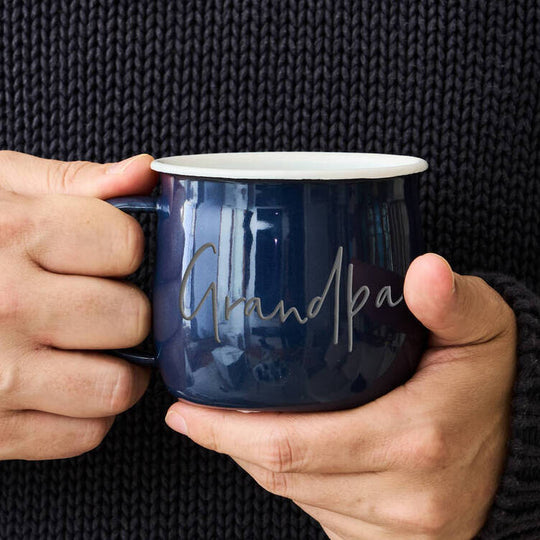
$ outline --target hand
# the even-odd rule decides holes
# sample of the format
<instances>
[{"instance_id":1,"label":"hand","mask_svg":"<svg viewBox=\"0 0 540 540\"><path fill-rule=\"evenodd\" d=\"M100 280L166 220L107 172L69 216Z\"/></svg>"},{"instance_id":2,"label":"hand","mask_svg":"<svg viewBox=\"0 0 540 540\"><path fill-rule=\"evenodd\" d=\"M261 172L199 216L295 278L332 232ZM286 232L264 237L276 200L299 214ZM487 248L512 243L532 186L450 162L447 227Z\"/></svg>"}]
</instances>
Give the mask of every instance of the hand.
<instances>
[{"instance_id":1,"label":"hand","mask_svg":"<svg viewBox=\"0 0 540 540\"><path fill-rule=\"evenodd\" d=\"M413 261L406 277L404 295L409 308L430 331L430 344L413 379L379 399L356 409L335 412L298 414L278 413L243 414L239 412L214 410L181 402L171 405L166 420L169 425L209 449L228 454L262 486L271 492L291 499L319 522L332 540L359 539L469 539L482 527L495 492L503 465L509 428L509 406L515 366L516 330L513 312L497 293L479 278L454 274L446 261L437 255L427 254Z\"/></svg>"},{"instance_id":2,"label":"hand","mask_svg":"<svg viewBox=\"0 0 540 540\"><path fill-rule=\"evenodd\" d=\"M144 238L137 221L97 197L103 198L150 190L156 178L149 168L150 156L138 156L127 162L104 165L85 162L59 162L3 150L0 154L0 431L0 459L51 459L78 455L97 446L110 428L116 414L132 406L143 394L149 379L149 371L97 350L133 346L141 342L149 331L150 304L142 292L133 286L111 278L126 276L137 268L142 259Z\"/></svg>"}]
</instances>

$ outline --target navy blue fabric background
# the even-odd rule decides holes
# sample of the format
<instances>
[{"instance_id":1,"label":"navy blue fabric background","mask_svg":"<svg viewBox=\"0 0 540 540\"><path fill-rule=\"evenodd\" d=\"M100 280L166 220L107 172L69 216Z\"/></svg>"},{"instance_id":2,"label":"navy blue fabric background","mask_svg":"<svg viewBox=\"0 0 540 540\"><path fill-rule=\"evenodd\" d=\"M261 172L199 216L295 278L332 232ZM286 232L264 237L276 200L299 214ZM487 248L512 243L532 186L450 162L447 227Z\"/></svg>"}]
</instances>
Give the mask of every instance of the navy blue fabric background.
<instances>
[{"instance_id":1,"label":"navy blue fabric background","mask_svg":"<svg viewBox=\"0 0 540 540\"><path fill-rule=\"evenodd\" d=\"M540 176L540 5L533 1L367 1L202 0L134 2L130 0L0 0L0 147L61 159L117 160L142 151L160 155L216 151L273 150L328 150L403 153L420 156L430 163L430 171L422 176L421 201L427 247L446 256L459 271L478 269L508 273L539 292ZM77 459L38 463L0 462L0 538L18 538L267 538L300 539L325 537L316 524L290 502L265 493L227 458L204 451L164 426L163 417L170 398L156 377L144 399L133 409L120 417L99 449ZM153 253L153 218L144 215L141 220L149 236L147 262L135 278L148 291Z\"/></svg>"}]
</instances>

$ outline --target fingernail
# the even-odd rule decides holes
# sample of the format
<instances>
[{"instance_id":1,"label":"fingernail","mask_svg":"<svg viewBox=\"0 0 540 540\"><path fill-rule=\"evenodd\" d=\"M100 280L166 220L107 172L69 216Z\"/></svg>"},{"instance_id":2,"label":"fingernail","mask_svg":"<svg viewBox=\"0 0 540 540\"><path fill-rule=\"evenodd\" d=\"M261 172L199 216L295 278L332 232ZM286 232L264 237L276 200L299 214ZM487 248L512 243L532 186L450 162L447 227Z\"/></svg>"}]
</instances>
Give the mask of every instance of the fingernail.
<instances>
[{"instance_id":1,"label":"fingernail","mask_svg":"<svg viewBox=\"0 0 540 540\"><path fill-rule=\"evenodd\" d=\"M455 274L449 262L443 257L437 254L434 254L445 263L449 270L451 274L452 278L452 286L451 293L454 294L456 289L455 280Z\"/></svg>"},{"instance_id":2,"label":"fingernail","mask_svg":"<svg viewBox=\"0 0 540 540\"><path fill-rule=\"evenodd\" d=\"M133 161L135 161L140 155L136 155L115 163L109 165L106 171L107 174L120 174L125 173Z\"/></svg>"},{"instance_id":3,"label":"fingernail","mask_svg":"<svg viewBox=\"0 0 540 540\"><path fill-rule=\"evenodd\" d=\"M184 435L188 436L188 432L187 425L184 418L179 414L173 410L169 410L165 418L166 423L174 430Z\"/></svg>"}]
</instances>

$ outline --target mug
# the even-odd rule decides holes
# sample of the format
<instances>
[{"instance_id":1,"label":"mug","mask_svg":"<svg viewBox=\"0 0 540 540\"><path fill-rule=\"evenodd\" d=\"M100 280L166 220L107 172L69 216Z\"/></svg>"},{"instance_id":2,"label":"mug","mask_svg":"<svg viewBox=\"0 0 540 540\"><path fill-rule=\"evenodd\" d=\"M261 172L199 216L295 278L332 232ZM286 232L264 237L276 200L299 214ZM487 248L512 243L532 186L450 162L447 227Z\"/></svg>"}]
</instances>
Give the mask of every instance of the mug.
<instances>
[{"instance_id":1,"label":"mug","mask_svg":"<svg viewBox=\"0 0 540 540\"><path fill-rule=\"evenodd\" d=\"M428 168L424 160L410 156L358 153L293 152L266 152L187 155L156 159L150 166L160 173L160 194L157 198L129 197L108 200L120 209L158 213L156 264L152 297L155 357L124 349L120 354L133 362L158 366L168 390L178 398L206 406L259 411L317 411L349 408L369 402L405 382L415 371L426 341L426 330L409 311L403 298L403 278L412 259L423 252L418 196L418 176Z\"/></svg>"}]
</instances>

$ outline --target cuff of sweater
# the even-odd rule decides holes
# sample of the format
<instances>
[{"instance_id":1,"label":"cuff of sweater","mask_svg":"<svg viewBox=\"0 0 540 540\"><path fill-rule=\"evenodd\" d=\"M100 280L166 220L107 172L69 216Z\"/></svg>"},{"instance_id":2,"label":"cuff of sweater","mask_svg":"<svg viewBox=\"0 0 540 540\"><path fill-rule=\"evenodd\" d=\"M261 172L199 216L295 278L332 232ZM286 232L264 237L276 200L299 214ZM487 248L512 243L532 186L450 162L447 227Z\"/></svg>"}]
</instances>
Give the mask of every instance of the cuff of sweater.
<instances>
[{"instance_id":1,"label":"cuff of sweater","mask_svg":"<svg viewBox=\"0 0 540 540\"><path fill-rule=\"evenodd\" d=\"M498 274L480 274L505 300L513 309L516 316L518 331L517 360L517 371L512 400L512 424L507 459L503 475L486 523L477 538L484 540L512 539L531 540L540 538L540 299L524 286L511 277Z\"/></svg>"}]
</instances>

